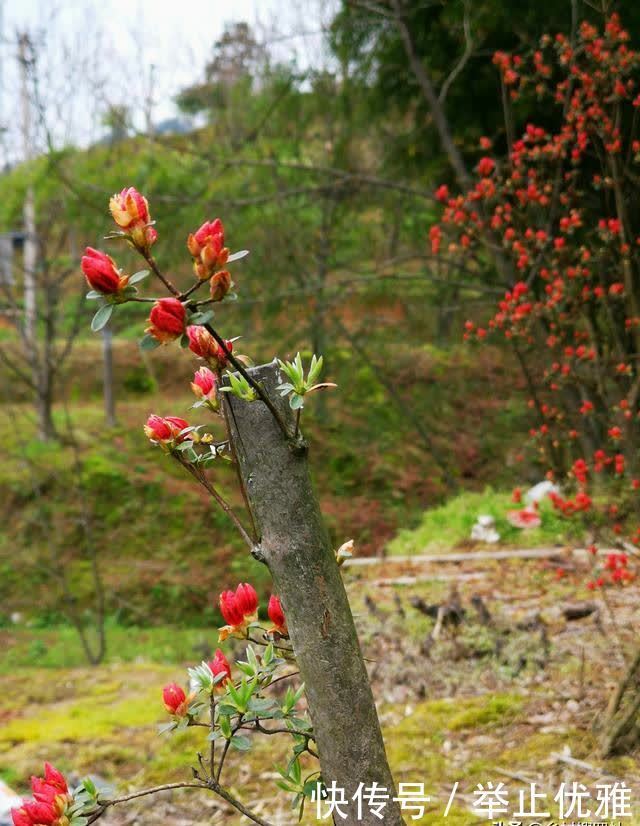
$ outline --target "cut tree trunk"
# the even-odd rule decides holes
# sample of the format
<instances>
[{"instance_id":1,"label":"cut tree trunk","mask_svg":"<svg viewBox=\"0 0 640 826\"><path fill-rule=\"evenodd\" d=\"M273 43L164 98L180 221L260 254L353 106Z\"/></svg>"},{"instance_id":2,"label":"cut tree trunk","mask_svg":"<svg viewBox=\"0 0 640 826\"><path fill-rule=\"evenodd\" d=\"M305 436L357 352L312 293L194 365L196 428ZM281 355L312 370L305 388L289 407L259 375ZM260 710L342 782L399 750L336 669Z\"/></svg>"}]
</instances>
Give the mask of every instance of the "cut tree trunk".
<instances>
[{"instance_id":1,"label":"cut tree trunk","mask_svg":"<svg viewBox=\"0 0 640 826\"><path fill-rule=\"evenodd\" d=\"M325 785L343 789L349 802L360 785L385 787L389 796L382 821L390 826L403 823L385 750L374 701L344 585L311 482L306 448L288 443L263 401L244 402L226 393L224 401L240 475L260 538L253 554L268 566L284 609L301 677L304 682ZM276 362L249 370L253 378L259 381L293 431L293 417L286 398L282 400L275 387L284 380ZM380 820L363 805L362 818L354 801L343 807L348 817L337 821L346 824L380 824Z\"/></svg>"}]
</instances>

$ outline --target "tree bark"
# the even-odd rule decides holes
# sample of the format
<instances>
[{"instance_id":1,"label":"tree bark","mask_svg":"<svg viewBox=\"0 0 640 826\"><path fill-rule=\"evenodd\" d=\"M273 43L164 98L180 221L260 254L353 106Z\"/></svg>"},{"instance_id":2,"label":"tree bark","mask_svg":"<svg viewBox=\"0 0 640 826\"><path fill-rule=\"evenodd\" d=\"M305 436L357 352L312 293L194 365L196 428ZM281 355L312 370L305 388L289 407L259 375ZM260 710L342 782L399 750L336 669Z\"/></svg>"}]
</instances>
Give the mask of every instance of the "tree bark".
<instances>
[{"instance_id":1,"label":"tree bark","mask_svg":"<svg viewBox=\"0 0 640 826\"><path fill-rule=\"evenodd\" d=\"M253 555L268 565L277 592L282 601L300 673L305 685L324 782L345 790L345 798L350 801L360 785L385 787L389 796L382 821L390 826L403 823L386 754L374 701L343 582L311 482L306 448L289 444L262 401L246 402L224 393L231 435L241 476L260 539ZM276 362L249 370L262 385L287 422L294 423L288 400L280 398L275 387L284 380ZM364 803L361 819L354 801L343 807L348 817L337 821L346 824L380 824Z\"/></svg>"}]
</instances>

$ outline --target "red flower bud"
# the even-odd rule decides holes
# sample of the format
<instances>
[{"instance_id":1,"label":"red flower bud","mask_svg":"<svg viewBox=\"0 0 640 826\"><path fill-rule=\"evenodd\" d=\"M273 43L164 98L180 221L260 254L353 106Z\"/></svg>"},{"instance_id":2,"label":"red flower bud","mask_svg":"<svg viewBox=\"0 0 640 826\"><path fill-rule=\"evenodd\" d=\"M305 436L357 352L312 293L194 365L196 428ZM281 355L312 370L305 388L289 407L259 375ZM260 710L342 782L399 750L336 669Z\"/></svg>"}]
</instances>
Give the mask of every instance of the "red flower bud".
<instances>
[{"instance_id":1,"label":"red flower bud","mask_svg":"<svg viewBox=\"0 0 640 826\"><path fill-rule=\"evenodd\" d=\"M237 586L235 597L236 604L242 612L245 617L256 614L258 609L258 597L254 588L250 584L242 583Z\"/></svg>"},{"instance_id":2,"label":"red flower bud","mask_svg":"<svg viewBox=\"0 0 640 826\"><path fill-rule=\"evenodd\" d=\"M49 763L45 762L44 766L45 772L44 778L47 783L54 788L61 794L68 794L68 785L63 775Z\"/></svg>"},{"instance_id":3,"label":"red flower bud","mask_svg":"<svg viewBox=\"0 0 640 826\"><path fill-rule=\"evenodd\" d=\"M487 177L492 173L495 168L495 162L491 158L487 157L483 157L479 162L477 168L479 174L483 177Z\"/></svg>"},{"instance_id":4,"label":"red flower bud","mask_svg":"<svg viewBox=\"0 0 640 826\"><path fill-rule=\"evenodd\" d=\"M52 805L56 804L56 798L62 795L66 794L66 792L60 792L57 788L50 784L44 779L33 776L31 778L31 786L33 798L37 801Z\"/></svg>"},{"instance_id":5,"label":"red flower bud","mask_svg":"<svg viewBox=\"0 0 640 826\"><path fill-rule=\"evenodd\" d=\"M157 239L157 231L149 225L150 217L147 199L133 187L129 187L116 194L110 199L109 208L116 224L123 230L128 233L130 239L138 249L147 250Z\"/></svg>"},{"instance_id":6,"label":"red flower bud","mask_svg":"<svg viewBox=\"0 0 640 826\"><path fill-rule=\"evenodd\" d=\"M237 602L236 595L233 591L228 590L221 593L219 599L219 605L221 614L226 623L230 626L235 627L241 626L244 620L244 614Z\"/></svg>"},{"instance_id":7,"label":"red flower bud","mask_svg":"<svg viewBox=\"0 0 640 826\"><path fill-rule=\"evenodd\" d=\"M122 229L128 229L133 225L147 224L150 218L147 200L133 186L122 190L119 194L117 193L110 199L109 208L115 223Z\"/></svg>"},{"instance_id":8,"label":"red flower bud","mask_svg":"<svg viewBox=\"0 0 640 826\"><path fill-rule=\"evenodd\" d=\"M145 433L151 441L163 443L174 441L178 438L181 431L189 426L188 422L181 418L177 417L161 417L153 414L149 416L144 428Z\"/></svg>"},{"instance_id":9,"label":"red flower bud","mask_svg":"<svg viewBox=\"0 0 640 826\"><path fill-rule=\"evenodd\" d=\"M210 400L215 399L217 383L217 377L208 367L204 366L194 373L194 380L191 384L191 388L198 399L203 399Z\"/></svg>"},{"instance_id":10,"label":"red flower bud","mask_svg":"<svg viewBox=\"0 0 640 826\"><path fill-rule=\"evenodd\" d=\"M210 287L211 298L214 303L222 300L230 290L232 282L230 273L226 270L217 271L211 278Z\"/></svg>"},{"instance_id":11,"label":"red flower bud","mask_svg":"<svg viewBox=\"0 0 640 826\"><path fill-rule=\"evenodd\" d=\"M90 287L98 292L105 294L115 294L125 287L129 280L128 276L121 276L112 258L106 254L88 246L81 260L81 268Z\"/></svg>"},{"instance_id":12,"label":"red flower bud","mask_svg":"<svg viewBox=\"0 0 640 826\"><path fill-rule=\"evenodd\" d=\"M31 784L34 800L24 802L22 806L11 811L14 826L60 826L69 822L65 813L71 798L68 792L68 786L64 776L49 763L45 763L45 778L31 777Z\"/></svg>"},{"instance_id":13,"label":"red flower bud","mask_svg":"<svg viewBox=\"0 0 640 826\"><path fill-rule=\"evenodd\" d=\"M228 261L229 251L224 245L224 229L220 219L216 219L212 222L205 222L195 234L190 234L187 241L187 246L194 259L194 270L198 278L205 280L222 267Z\"/></svg>"},{"instance_id":14,"label":"red flower bud","mask_svg":"<svg viewBox=\"0 0 640 826\"><path fill-rule=\"evenodd\" d=\"M271 595L268 605L268 616L273 623L276 631L277 631L284 636L288 636L288 631L285 617L279 597L275 595Z\"/></svg>"},{"instance_id":15,"label":"red flower bud","mask_svg":"<svg viewBox=\"0 0 640 826\"><path fill-rule=\"evenodd\" d=\"M51 826L58 823L58 817L59 813L53 804L46 802L34 801L25 803L22 808L26 814L30 819L30 823L34 826Z\"/></svg>"},{"instance_id":16,"label":"red flower bud","mask_svg":"<svg viewBox=\"0 0 640 826\"><path fill-rule=\"evenodd\" d=\"M184 716L188 707L187 697L182 687L175 683L171 683L163 688L162 695L164 706L168 713L177 716Z\"/></svg>"},{"instance_id":17,"label":"red flower bud","mask_svg":"<svg viewBox=\"0 0 640 826\"><path fill-rule=\"evenodd\" d=\"M14 826L33 826L33 822L31 818L23 806L19 808L11 809L11 815L13 822Z\"/></svg>"},{"instance_id":18,"label":"red flower bud","mask_svg":"<svg viewBox=\"0 0 640 826\"><path fill-rule=\"evenodd\" d=\"M163 343L173 340L184 334L186 313L184 306L177 298L169 297L158 300L151 309L149 320L151 326L144 331L151 335L159 341Z\"/></svg>"},{"instance_id":19,"label":"red flower bud","mask_svg":"<svg viewBox=\"0 0 640 826\"><path fill-rule=\"evenodd\" d=\"M227 355L219 345L212 335L203 326L189 326L186 331L189 341L189 347L196 355L209 361L215 369L219 370L224 368L227 363ZM225 341L225 345L230 353L233 349L233 345L231 341Z\"/></svg>"},{"instance_id":20,"label":"red flower bud","mask_svg":"<svg viewBox=\"0 0 640 826\"><path fill-rule=\"evenodd\" d=\"M223 652L217 648L214 658L208 665L214 677L214 678L220 674L227 674L219 683L215 685L222 687L231 677L231 668L229 663Z\"/></svg>"}]
</instances>

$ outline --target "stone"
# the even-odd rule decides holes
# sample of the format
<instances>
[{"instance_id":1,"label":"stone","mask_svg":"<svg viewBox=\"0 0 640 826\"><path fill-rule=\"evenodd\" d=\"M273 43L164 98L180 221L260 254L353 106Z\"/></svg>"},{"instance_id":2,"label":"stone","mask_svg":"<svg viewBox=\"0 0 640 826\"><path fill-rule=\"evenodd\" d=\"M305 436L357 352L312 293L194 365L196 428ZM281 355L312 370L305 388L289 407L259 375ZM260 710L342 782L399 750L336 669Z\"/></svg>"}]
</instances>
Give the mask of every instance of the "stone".
<instances>
[{"instance_id":1,"label":"stone","mask_svg":"<svg viewBox=\"0 0 640 826\"><path fill-rule=\"evenodd\" d=\"M500 541L500 535L495 528L495 519L490 515L478 515L476 522L473 526L471 531L470 538L475 541L494 544Z\"/></svg>"}]
</instances>

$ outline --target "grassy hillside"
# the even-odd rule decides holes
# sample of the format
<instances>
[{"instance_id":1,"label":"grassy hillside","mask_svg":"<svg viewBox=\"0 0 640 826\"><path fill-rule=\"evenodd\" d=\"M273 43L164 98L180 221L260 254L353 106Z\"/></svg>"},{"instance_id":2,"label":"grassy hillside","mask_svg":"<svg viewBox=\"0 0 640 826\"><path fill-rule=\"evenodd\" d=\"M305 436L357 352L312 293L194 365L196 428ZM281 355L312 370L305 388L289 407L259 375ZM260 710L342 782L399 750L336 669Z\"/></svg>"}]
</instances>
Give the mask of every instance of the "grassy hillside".
<instances>
[{"instance_id":1,"label":"grassy hillside","mask_svg":"<svg viewBox=\"0 0 640 826\"><path fill-rule=\"evenodd\" d=\"M95 547L107 587L109 612L130 623L183 622L202 624L213 619L212 595L242 577L267 585L264 569L250 558L218 509L181 469L148 443L141 428L149 413L184 415L195 423L208 420L200 411L188 412L193 399L187 386L196 362L178 348L156 350L144 363L133 341L119 341L116 350L116 366L119 426L106 430L100 397L99 341L83 339L73 355L67 390L71 401L55 407L61 442L45 446L34 439L30 406L25 402L5 403L0 409L0 437L5 451L0 477L4 529L0 535L0 613L5 619L16 610L49 623L59 621L65 611L55 573L62 564L81 607L94 604L89 549ZM304 429L311 441L311 456L318 489L335 546L354 537L359 553L379 554L398 529L416 523L424 509L442 500L447 492L441 473L412 428L390 404L373 371L342 349L329 354L329 377L340 385L328 399L321 418L312 403L305 413ZM504 457L516 448L526 412L510 400L510 367L498 352L484 352L480 363L465 349L438 352L432 348L410 351L407 347L398 354L394 370L407 405L416 392L428 402L420 423L431 432L440 452L458 469L455 485L482 488L488 479L508 486L514 474ZM212 473L233 503L241 509L231 468L223 463ZM87 549L81 527L83 502L88 509L91 545ZM491 398L482 397L487 370L493 376L494 392ZM69 442L69 425L79 448L78 457ZM467 402L469 392L476 393L473 408ZM82 473L73 465L79 456Z\"/></svg>"}]
</instances>

